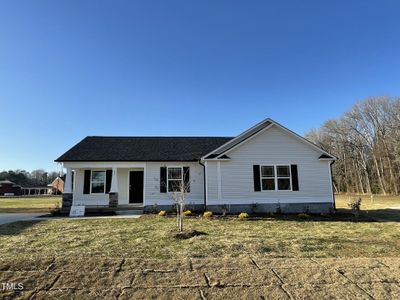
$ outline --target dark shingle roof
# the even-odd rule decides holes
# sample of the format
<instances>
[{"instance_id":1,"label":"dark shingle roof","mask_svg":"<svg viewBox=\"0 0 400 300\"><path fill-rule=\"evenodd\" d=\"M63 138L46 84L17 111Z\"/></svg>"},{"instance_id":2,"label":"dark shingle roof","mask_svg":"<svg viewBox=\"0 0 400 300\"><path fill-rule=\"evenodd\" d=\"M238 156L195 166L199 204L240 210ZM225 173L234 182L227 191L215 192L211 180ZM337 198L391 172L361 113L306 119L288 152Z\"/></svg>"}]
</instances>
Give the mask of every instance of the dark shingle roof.
<instances>
[{"instance_id":1,"label":"dark shingle roof","mask_svg":"<svg viewBox=\"0 0 400 300\"><path fill-rule=\"evenodd\" d=\"M58 158L55 162L70 161L194 161L198 160L203 156L232 139L234 137L113 137L89 136L84 139Z\"/></svg>"}]
</instances>

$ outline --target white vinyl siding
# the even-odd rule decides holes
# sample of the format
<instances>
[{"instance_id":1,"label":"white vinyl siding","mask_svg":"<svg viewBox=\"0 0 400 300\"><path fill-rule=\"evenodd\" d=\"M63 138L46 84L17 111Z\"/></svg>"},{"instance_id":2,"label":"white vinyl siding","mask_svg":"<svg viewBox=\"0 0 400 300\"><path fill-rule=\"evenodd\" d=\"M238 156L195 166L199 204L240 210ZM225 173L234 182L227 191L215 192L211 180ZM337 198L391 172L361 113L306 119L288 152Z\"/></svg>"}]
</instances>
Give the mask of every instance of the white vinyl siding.
<instances>
[{"instance_id":1,"label":"white vinyl siding","mask_svg":"<svg viewBox=\"0 0 400 300\"><path fill-rule=\"evenodd\" d=\"M190 167L190 193L186 193L186 204L204 204L204 195L203 191L204 187L203 182L203 167L197 162L146 162L146 186L145 193L146 197L145 201L145 205L172 205L174 200L170 198L169 193L160 193L160 167Z\"/></svg>"},{"instance_id":2,"label":"white vinyl siding","mask_svg":"<svg viewBox=\"0 0 400 300\"><path fill-rule=\"evenodd\" d=\"M227 153L231 161L220 161L221 185L221 200L218 199L218 181L217 162L207 162L208 200L207 204L235 204L258 203L301 203L332 202L331 183L329 172L329 161L319 161L320 152L274 125ZM254 192L253 165L267 166L272 165L290 165L296 163L298 170L299 191L281 190Z\"/></svg>"}]
</instances>

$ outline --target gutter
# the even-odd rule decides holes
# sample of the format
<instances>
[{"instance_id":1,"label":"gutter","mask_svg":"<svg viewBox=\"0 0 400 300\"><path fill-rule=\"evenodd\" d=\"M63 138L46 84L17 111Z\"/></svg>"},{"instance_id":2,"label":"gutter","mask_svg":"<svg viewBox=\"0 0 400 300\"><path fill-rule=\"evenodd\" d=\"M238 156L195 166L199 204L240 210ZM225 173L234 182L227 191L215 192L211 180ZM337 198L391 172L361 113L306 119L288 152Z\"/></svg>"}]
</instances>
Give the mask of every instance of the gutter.
<instances>
[{"instance_id":1,"label":"gutter","mask_svg":"<svg viewBox=\"0 0 400 300\"><path fill-rule=\"evenodd\" d=\"M206 211L207 202L206 191L206 169L205 164L200 161L198 161L201 166L203 166L203 186L204 202L204 211Z\"/></svg>"}]
</instances>

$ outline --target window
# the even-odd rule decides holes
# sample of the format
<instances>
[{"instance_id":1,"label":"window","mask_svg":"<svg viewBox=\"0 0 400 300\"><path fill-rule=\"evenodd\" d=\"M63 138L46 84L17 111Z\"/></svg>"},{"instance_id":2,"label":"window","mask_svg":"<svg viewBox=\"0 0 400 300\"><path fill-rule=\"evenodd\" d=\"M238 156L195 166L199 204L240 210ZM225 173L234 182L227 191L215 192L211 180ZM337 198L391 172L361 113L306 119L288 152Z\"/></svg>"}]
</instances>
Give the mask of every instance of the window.
<instances>
[{"instance_id":1,"label":"window","mask_svg":"<svg viewBox=\"0 0 400 300\"><path fill-rule=\"evenodd\" d=\"M269 166L261 166L261 184L262 190L291 190L291 182L290 165L279 165L275 166L271 165Z\"/></svg>"},{"instance_id":2,"label":"window","mask_svg":"<svg viewBox=\"0 0 400 300\"><path fill-rule=\"evenodd\" d=\"M262 166L261 169L261 176L262 186L262 190L275 190L275 171L274 166Z\"/></svg>"},{"instance_id":3,"label":"window","mask_svg":"<svg viewBox=\"0 0 400 300\"><path fill-rule=\"evenodd\" d=\"M168 167L167 170L167 180L168 192L175 192L180 191L181 186L183 181L183 174L182 167Z\"/></svg>"},{"instance_id":4,"label":"window","mask_svg":"<svg viewBox=\"0 0 400 300\"><path fill-rule=\"evenodd\" d=\"M291 190L291 185L290 170L289 166L276 166L277 174L278 190Z\"/></svg>"},{"instance_id":5,"label":"window","mask_svg":"<svg viewBox=\"0 0 400 300\"><path fill-rule=\"evenodd\" d=\"M100 194L105 193L105 188L106 172L104 171L92 171L91 176L91 193L96 194Z\"/></svg>"}]
</instances>

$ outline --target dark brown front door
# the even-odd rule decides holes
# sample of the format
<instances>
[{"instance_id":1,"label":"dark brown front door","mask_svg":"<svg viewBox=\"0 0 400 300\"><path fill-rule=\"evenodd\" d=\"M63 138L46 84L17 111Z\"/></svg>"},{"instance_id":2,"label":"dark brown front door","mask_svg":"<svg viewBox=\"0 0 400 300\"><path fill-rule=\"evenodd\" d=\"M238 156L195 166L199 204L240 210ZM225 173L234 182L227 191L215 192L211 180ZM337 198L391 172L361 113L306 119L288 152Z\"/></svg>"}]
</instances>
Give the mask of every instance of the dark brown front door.
<instances>
[{"instance_id":1,"label":"dark brown front door","mask_svg":"<svg viewBox=\"0 0 400 300\"><path fill-rule=\"evenodd\" d=\"M129 190L129 203L143 203L143 188L144 172L142 171L130 171Z\"/></svg>"}]
</instances>

